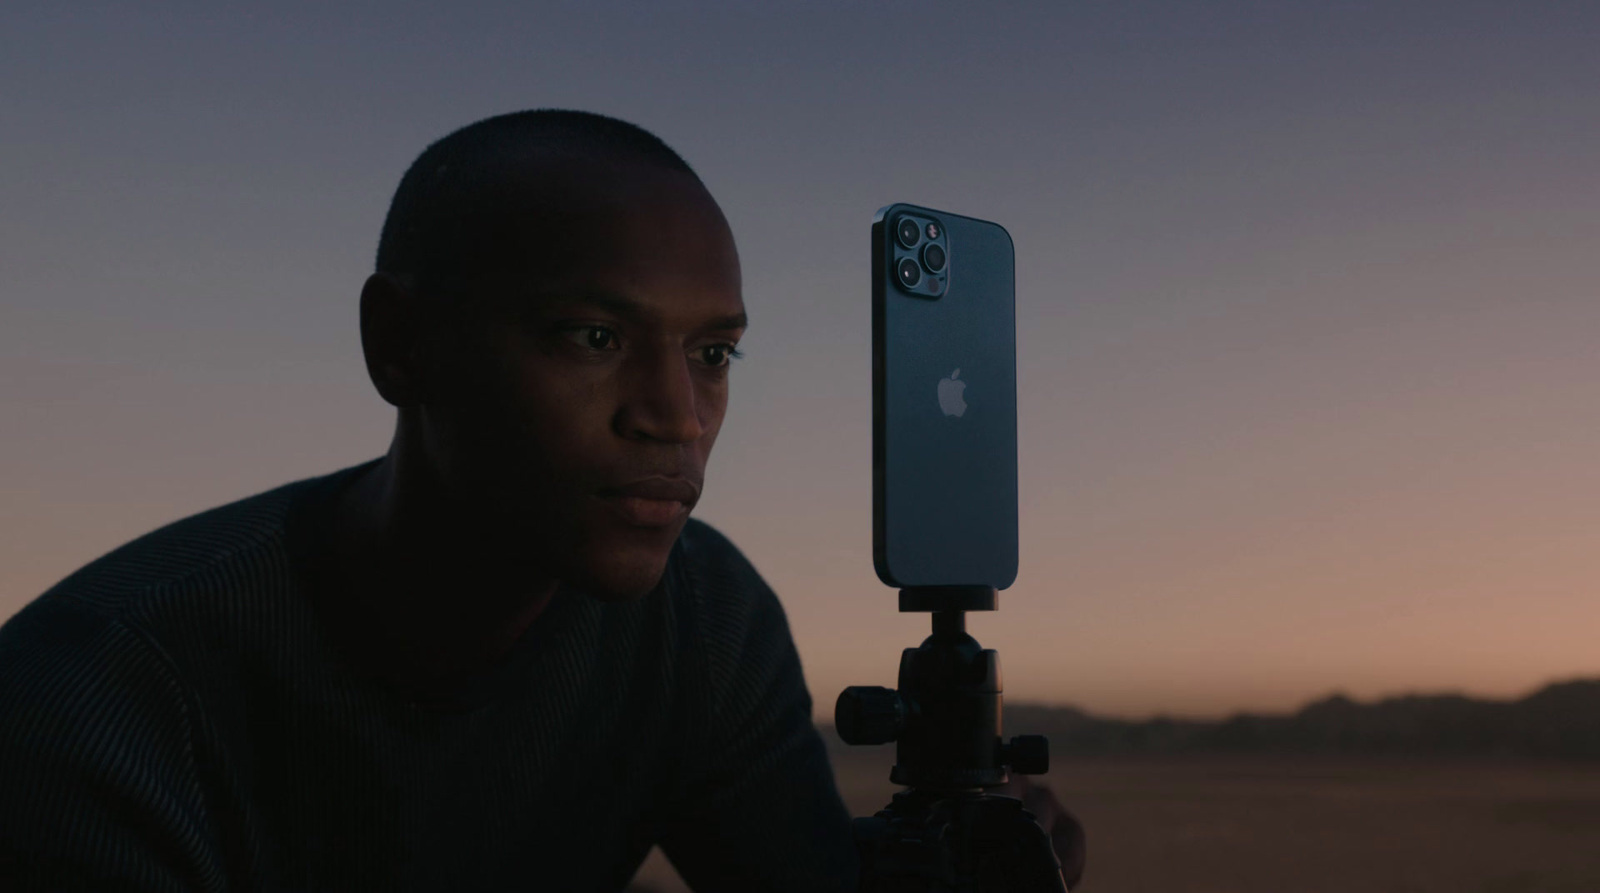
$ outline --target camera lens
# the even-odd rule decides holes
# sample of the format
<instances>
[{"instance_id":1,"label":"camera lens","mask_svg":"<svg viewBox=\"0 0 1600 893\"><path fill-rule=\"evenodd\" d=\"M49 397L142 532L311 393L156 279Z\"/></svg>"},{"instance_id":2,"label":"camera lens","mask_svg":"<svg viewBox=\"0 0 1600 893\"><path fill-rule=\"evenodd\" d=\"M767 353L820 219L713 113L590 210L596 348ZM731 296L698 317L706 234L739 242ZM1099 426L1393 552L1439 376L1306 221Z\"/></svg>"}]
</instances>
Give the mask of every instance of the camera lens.
<instances>
[{"instance_id":1,"label":"camera lens","mask_svg":"<svg viewBox=\"0 0 1600 893\"><path fill-rule=\"evenodd\" d=\"M914 248L919 241L921 228L916 221L908 217L901 217L896 226L897 238L905 248Z\"/></svg>"},{"instance_id":2,"label":"camera lens","mask_svg":"<svg viewBox=\"0 0 1600 893\"><path fill-rule=\"evenodd\" d=\"M904 286L909 287L916 286L922 277L920 268L915 258L907 257L900 261L897 268L899 279Z\"/></svg>"},{"instance_id":3,"label":"camera lens","mask_svg":"<svg viewBox=\"0 0 1600 893\"><path fill-rule=\"evenodd\" d=\"M939 272L944 266L946 262L946 252L940 245L930 243L923 249L923 261L930 271Z\"/></svg>"}]
</instances>

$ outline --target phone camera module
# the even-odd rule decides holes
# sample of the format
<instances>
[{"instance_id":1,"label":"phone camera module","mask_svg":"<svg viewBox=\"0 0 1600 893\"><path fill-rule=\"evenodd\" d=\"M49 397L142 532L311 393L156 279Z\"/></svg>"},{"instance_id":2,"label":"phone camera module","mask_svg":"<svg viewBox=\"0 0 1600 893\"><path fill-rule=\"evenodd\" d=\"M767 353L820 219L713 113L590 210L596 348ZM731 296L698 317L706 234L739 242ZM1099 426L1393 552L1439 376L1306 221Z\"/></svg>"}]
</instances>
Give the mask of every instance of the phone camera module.
<instances>
[{"instance_id":1,"label":"phone camera module","mask_svg":"<svg viewBox=\"0 0 1600 893\"><path fill-rule=\"evenodd\" d=\"M919 243L921 229L917 221L908 217L901 217L897 223L896 228L897 238L903 247L909 249L915 247Z\"/></svg>"},{"instance_id":2,"label":"phone camera module","mask_svg":"<svg viewBox=\"0 0 1600 893\"><path fill-rule=\"evenodd\" d=\"M922 252L923 262L930 271L936 273L943 269L947 260L945 250L937 244L929 243ZM930 223L930 229L934 226Z\"/></svg>"},{"instance_id":3,"label":"phone camera module","mask_svg":"<svg viewBox=\"0 0 1600 893\"><path fill-rule=\"evenodd\" d=\"M902 285L908 288L916 286L922 280L922 272L915 258L907 257L901 260L897 266L897 274Z\"/></svg>"}]
</instances>

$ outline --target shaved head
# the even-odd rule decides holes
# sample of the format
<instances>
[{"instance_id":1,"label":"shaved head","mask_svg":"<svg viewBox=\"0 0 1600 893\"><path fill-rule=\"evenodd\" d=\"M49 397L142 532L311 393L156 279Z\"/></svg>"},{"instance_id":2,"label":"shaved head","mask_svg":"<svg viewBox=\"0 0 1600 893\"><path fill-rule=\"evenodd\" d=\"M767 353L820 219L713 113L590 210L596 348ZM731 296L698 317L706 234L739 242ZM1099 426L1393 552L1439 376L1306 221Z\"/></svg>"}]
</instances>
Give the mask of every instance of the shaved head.
<instances>
[{"instance_id":1,"label":"shaved head","mask_svg":"<svg viewBox=\"0 0 1600 893\"><path fill-rule=\"evenodd\" d=\"M628 181L642 171L673 172L704 190L690 166L660 139L637 125L590 112L542 109L498 115L463 127L431 144L409 167L396 190L379 241L375 270L395 276L427 295L470 292L486 278L525 265L526 252L540 241L528 239L530 223L547 230L559 230L575 206L605 199L607 193L626 194Z\"/></svg>"}]
</instances>

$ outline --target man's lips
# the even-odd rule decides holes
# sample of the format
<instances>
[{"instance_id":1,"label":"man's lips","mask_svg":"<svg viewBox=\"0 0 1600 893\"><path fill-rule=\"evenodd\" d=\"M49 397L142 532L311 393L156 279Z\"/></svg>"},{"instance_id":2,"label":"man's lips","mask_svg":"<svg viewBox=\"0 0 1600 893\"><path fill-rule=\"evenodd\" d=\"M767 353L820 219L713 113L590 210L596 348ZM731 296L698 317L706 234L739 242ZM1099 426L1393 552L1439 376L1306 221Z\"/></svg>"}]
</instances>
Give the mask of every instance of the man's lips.
<instances>
[{"instance_id":1,"label":"man's lips","mask_svg":"<svg viewBox=\"0 0 1600 893\"><path fill-rule=\"evenodd\" d=\"M689 511L698 499L699 488L686 478L653 477L618 486L599 489L598 495L630 524L645 527L664 527L672 524Z\"/></svg>"},{"instance_id":2,"label":"man's lips","mask_svg":"<svg viewBox=\"0 0 1600 893\"><path fill-rule=\"evenodd\" d=\"M598 491L600 495L610 497L632 497L662 501L676 501L691 505L696 502L699 494L699 488L686 478L651 477L623 485L603 488Z\"/></svg>"}]
</instances>

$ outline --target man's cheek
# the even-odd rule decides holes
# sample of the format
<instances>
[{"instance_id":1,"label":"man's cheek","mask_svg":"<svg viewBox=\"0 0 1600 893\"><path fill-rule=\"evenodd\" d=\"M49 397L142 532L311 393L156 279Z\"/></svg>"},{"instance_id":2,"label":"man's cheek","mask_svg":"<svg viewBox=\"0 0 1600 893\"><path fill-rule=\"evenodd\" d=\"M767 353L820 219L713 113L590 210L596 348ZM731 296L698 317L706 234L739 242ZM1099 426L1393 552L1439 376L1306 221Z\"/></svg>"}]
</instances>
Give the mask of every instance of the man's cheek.
<instances>
[{"instance_id":1,"label":"man's cheek","mask_svg":"<svg viewBox=\"0 0 1600 893\"><path fill-rule=\"evenodd\" d=\"M708 455L718 435L725 416L727 397L725 392L720 395L720 399L710 405L710 410L702 414L701 423L704 433L700 441L702 452Z\"/></svg>"}]
</instances>

